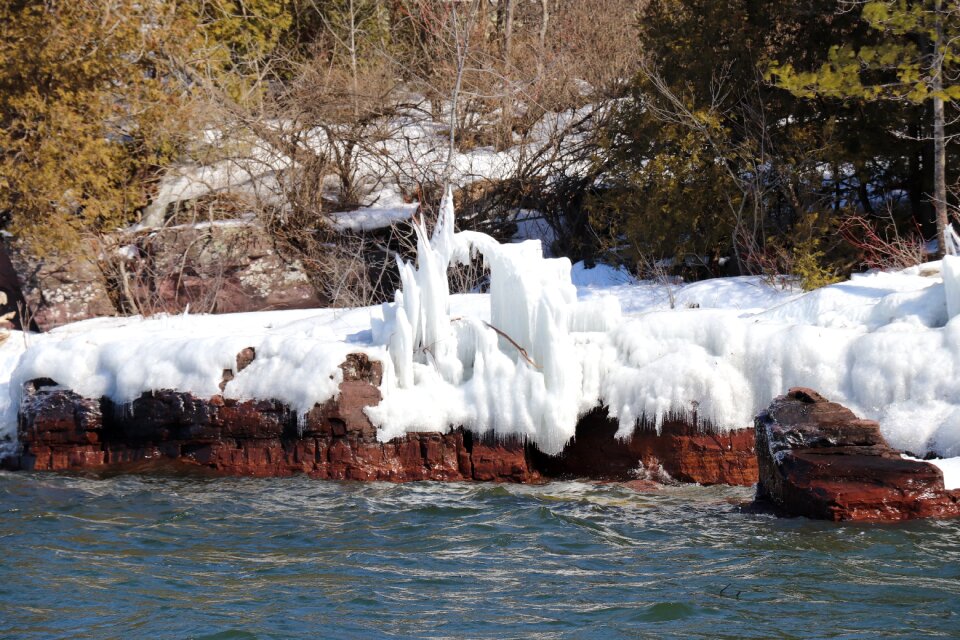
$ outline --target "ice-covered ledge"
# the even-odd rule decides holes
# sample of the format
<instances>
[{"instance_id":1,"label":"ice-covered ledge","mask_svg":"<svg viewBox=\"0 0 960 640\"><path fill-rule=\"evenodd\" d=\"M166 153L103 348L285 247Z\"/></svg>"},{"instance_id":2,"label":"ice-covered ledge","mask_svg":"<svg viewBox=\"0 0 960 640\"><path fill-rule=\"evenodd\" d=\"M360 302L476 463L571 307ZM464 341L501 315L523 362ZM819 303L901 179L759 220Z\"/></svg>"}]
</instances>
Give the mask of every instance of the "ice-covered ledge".
<instances>
[{"instance_id":1,"label":"ice-covered ledge","mask_svg":"<svg viewBox=\"0 0 960 640\"><path fill-rule=\"evenodd\" d=\"M277 401L238 401L217 395L203 400L187 393L168 390L147 393L121 408L107 398L87 399L49 380L28 381L20 408L20 452L4 461L7 468L54 471L114 472L133 471L194 471L237 475L284 476L300 473L322 479L401 481L422 480L459 481L536 482L546 478L571 477L610 480L643 480L646 486L675 481L708 484L751 484L757 479L752 430L746 429L723 434L703 434L691 425L667 423L660 434L644 430L625 440L614 438L617 427L599 408L578 421L575 438L559 456L547 456L522 438L482 436L460 428L439 432L406 433L382 443L365 412L379 403L382 365L361 354L349 354L340 367L342 375L337 398L317 406L302 416ZM236 370L224 370L224 384L256 360L255 351L247 348L236 357Z\"/></svg>"},{"instance_id":2,"label":"ice-covered ledge","mask_svg":"<svg viewBox=\"0 0 960 640\"><path fill-rule=\"evenodd\" d=\"M520 441L482 442L461 431L410 434L386 444L378 442L376 429L363 412L380 401L381 364L357 353L349 354L340 366L341 378L336 398L317 405L302 416L279 401L229 399L219 395L201 399L186 392L167 390L149 392L120 407L107 398L87 399L49 379L26 382L19 417L20 451L5 461L7 468L32 470L106 472L191 470L234 475L285 476L301 473L320 479L401 481L422 480L485 480L519 482L537 481L539 477L526 463L524 447ZM257 359L250 349L238 353L236 371L224 370L224 384Z\"/></svg>"}]
</instances>

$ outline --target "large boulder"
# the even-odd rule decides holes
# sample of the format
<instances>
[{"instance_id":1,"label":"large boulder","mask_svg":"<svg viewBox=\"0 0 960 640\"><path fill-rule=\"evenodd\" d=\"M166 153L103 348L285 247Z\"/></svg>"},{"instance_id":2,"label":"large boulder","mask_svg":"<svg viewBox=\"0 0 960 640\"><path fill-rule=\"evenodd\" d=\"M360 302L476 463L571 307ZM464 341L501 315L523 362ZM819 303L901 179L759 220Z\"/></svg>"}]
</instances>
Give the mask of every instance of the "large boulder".
<instances>
[{"instance_id":1,"label":"large boulder","mask_svg":"<svg viewBox=\"0 0 960 640\"><path fill-rule=\"evenodd\" d=\"M758 498L769 500L783 513L827 520L894 521L924 517L948 517L960 515L960 491L945 491L942 472L933 464L904 458L901 452L890 447L881 435L878 422L860 419L848 409L823 397L811 389L795 388L775 399L755 420L756 447L759 466Z\"/></svg>"}]
</instances>

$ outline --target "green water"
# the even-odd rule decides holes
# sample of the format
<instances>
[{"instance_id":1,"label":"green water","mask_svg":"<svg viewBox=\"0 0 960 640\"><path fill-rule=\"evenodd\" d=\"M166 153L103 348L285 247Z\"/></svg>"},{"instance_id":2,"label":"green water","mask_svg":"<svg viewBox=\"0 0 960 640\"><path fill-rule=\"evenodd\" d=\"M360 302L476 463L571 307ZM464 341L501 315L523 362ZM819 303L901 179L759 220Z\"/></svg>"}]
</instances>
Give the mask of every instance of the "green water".
<instances>
[{"instance_id":1,"label":"green water","mask_svg":"<svg viewBox=\"0 0 960 640\"><path fill-rule=\"evenodd\" d=\"M751 496L749 489L678 487L641 495L618 486L566 482L535 486L418 483L402 485L317 482L302 478L266 480L124 477L103 480L54 475L0 473L0 637L19 638L796 638L960 637L960 521L918 522L896 525L838 525L749 513L738 507Z\"/></svg>"}]
</instances>

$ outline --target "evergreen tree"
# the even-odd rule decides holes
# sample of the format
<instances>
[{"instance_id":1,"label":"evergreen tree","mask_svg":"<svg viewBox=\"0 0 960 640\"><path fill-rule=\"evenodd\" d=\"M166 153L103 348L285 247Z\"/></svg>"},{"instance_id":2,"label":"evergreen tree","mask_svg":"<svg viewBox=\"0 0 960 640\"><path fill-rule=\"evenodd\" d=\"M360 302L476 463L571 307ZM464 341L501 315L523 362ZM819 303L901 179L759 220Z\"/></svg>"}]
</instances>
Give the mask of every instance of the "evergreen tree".
<instances>
[{"instance_id":1,"label":"evergreen tree","mask_svg":"<svg viewBox=\"0 0 960 640\"><path fill-rule=\"evenodd\" d=\"M923 217L928 208L922 195L929 190L925 143L919 137L924 109L908 100L894 103L860 100L807 99L763 79L774 60L781 62L777 68L819 68L829 61L830 51L846 46L859 50L880 45L884 36L853 12L840 12L837 0L813 0L802 3L761 3L748 0L651 0L641 20L641 44L647 62L633 82L631 99L621 102L603 136L597 167L604 189L589 201L597 231L607 233L608 246L633 248L628 260L687 256L699 262L702 257L725 255L738 259L741 269L753 272L820 264L820 272L810 274L809 283L821 282L835 269L850 269L852 255L834 230L849 215L880 216L878 205L890 206L899 224Z\"/></svg>"},{"instance_id":2,"label":"evergreen tree","mask_svg":"<svg viewBox=\"0 0 960 640\"><path fill-rule=\"evenodd\" d=\"M875 45L858 47L848 44L831 46L827 61L814 71L799 71L790 63L774 67L770 74L782 86L802 97L824 96L832 98L921 103L932 102L932 135L934 143L933 173L934 177L933 202L936 212L937 235L941 252L945 249L945 230L948 223L946 183L946 140L945 103L960 98L960 84L950 83L960 66L960 4L954 0L871 0L862 6L862 19L884 37Z\"/></svg>"},{"instance_id":3,"label":"evergreen tree","mask_svg":"<svg viewBox=\"0 0 960 640\"><path fill-rule=\"evenodd\" d=\"M171 0L15 0L0 4L0 208L11 232L31 239L35 251L64 250L83 233L108 230L129 222L148 199L150 179L198 136L205 123L197 120L191 104L199 78L216 77L236 96L247 95L260 74L256 64L279 40L290 20L281 0L213 0L201 3L182 3Z\"/></svg>"}]
</instances>

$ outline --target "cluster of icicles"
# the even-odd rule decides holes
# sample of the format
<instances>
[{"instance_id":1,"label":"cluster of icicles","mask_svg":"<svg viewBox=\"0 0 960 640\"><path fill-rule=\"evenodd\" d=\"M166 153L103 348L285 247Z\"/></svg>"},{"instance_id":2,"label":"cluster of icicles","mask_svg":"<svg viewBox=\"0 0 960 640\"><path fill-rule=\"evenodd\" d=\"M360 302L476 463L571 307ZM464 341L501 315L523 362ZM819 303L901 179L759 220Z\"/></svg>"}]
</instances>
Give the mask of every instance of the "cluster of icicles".
<instances>
[{"instance_id":1,"label":"cluster of icicles","mask_svg":"<svg viewBox=\"0 0 960 640\"><path fill-rule=\"evenodd\" d=\"M579 415L596 405L599 392L599 375L583 371L589 332L606 332L621 321L620 303L613 297L581 303L571 279L571 262L566 258L544 258L539 239L515 244L501 244L488 235L475 232L455 232L452 196L448 189L431 238L422 222L416 223L418 265L400 261L399 269L402 286L392 303L384 305L384 321L374 321L373 339L387 348L392 363L384 387L384 401L370 412L385 439L424 425L440 426L437 421L453 422L479 432L492 430L499 435L519 435L533 440L544 451L556 454L573 435ZM451 317L448 269L453 264L466 264L480 256L489 270L489 322L477 317Z\"/></svg>"}]
</instances>

